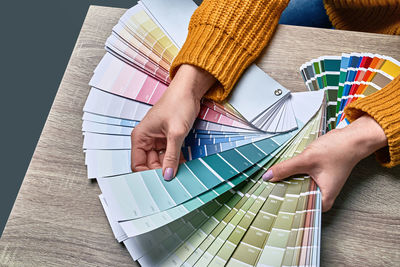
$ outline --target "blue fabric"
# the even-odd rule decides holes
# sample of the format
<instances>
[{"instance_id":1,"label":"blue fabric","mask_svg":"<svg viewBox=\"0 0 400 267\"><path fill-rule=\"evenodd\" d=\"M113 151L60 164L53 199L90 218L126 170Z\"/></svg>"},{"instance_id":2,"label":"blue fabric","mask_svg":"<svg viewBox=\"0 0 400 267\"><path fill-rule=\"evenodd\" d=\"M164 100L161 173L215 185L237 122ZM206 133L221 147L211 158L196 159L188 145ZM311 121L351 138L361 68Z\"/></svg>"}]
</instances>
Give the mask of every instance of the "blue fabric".
<instances>
[{"instance_id":1,"label":"blue fabric","mask_svg":"<svg viewBox=\"0 0 400 267\"><path fill-rule=\"evenodd\" d=\"M324 28L332 28L332 26L327 15L323 4L323 0L291 0L287 8L283 12L279 22L280 24L284 24L302 26L306 26Z\"/></svg>"}]
</instances>

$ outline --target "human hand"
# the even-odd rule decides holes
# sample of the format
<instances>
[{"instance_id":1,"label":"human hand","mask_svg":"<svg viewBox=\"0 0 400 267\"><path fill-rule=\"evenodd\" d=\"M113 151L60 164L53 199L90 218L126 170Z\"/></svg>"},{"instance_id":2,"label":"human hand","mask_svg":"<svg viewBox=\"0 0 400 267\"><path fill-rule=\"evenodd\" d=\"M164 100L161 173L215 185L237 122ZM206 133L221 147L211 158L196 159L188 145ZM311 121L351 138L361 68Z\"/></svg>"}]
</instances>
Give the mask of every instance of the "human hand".
<instances>
[{"instance_id":1,"label":"human hand","mask_svg":"<svg viewBox=\"0 0 400 267\"><path fill-rule=\"evenodd\" d=\"M277 164L273 166L263 175L263 179L273 182L279 181L296 174L306 174L310 175L321 189L322 197L322 211L327 211L331 208L335 200L355 165L362 159L368 156L380 148L387 146L387 139L383 130L377 122L371 117L367 115L363 115L345 128L341 129L335 129L320 137L309 145L302 153L290 159Z\"/></svg>"},{"instance_id":2,"label":"human hand","mask_svg":"<svg viewBox=\"0 0 400 267\"><path fill-rule=\"evenodd\" d=\"M160 99L148 112L143 119L134 129L131 134L131 167L132 171L141 171L158 168L162 167L164 180L171 180L176 174L178 168L178 164L184 160L181 154L181 147L185 138L192 126L200 110L200 101L203 96L216 80L212 75L199 68L189 65L182 65L179 69L171 83Z\"/></svg>"}]
</instances>

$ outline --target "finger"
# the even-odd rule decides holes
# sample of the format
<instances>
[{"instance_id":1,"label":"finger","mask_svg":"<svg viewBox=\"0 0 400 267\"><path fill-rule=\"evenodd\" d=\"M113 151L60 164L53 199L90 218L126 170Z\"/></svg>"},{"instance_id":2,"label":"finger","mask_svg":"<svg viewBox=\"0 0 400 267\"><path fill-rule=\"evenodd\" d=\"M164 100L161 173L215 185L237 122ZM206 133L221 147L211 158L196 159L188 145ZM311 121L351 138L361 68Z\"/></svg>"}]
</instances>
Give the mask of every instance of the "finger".
<instances>
[{"instance_id":1,"label":"finger","mask_svg":"<svg viewBox=\"0 0 400 267\"><path fill-rule=\"evenodd\" d=\"M161 168L161 164L159 160L159 153L157 151L153 150L152 150L147 153L147 166L151 169L156 169Z\"/></svg>"},{"instance_id":2,"label":"finger","mask_svg":"<svg viewBox=\"0 0 400 267\"><path fill-rule=\"evenodd\" d=\"M151 169L145 165L138 165L140 166L135 166L135 168L132 168L132 171L135 172L139 172L149 170Z\"/></svg>"},{"instance_id":3,"label":"finger","mask_svg":"<svg viewBox=\"0 0 400 267\"><path fill-rule=\"evenodd\" d=\"M160 150L158 155L159 159L159 162L162 163L164 159L165 154L165 150Z\"/></svg>"},{"instance_id":4,"label":"finger","mask_svg":"<svg viewBox=\"0 0 400 267\"><path fill-rule=\"evenodd\" d=\"M149 169L147 165L147 154L145 150L141 149L132 149L131 152L131 168L133 172L141 171Z\"/></svg>"},{"instance_id":5,"label":"finger","mask_svg":"<svg viewBox=\"0 0 400 267\"><path fill-rule=\"evenodd\" d=\"M348 175L343 180L341 177L331 173L332 172L323 172L318 174L318 176L314 177L313 176L314 180L319 187L321 192L322 198L322 211L325 212L331 209L344 184L347 179Z\"/></svg>"},{"instance_id":6,"label":"finger","mask_svg":"<svg viewBox=\"0 0 400 267\"><path fill-rule=\"evenodd\" d=\"M181 164L187 161L183 155L182 151L180 151L180 155L179 164ZM165 155L165 151L159 151L162 153L159 153L159 161L162 162L163 162L164 157Z\"/></svg>"},{"instance_id":7,"label":"finger","mask_svg":"<svg viewBox=\"0 0 400 267\"><path fill-rule=\"evenodd\" d=\"M175 177L177 171L180 158L181 147L183 140L184 137L174 135L176 136L169 137L167 141L167 145L163 160L163 171L164 179L166 180L170 180L174 177Z\"/></svg>"},{"instance_id":8,"label":"finger","mask_svg":"<svg viewBox=\"0 0 400 267\"><path fill-rule=\"evenodd\" d=\"M297 174L304 174L308 173L309 168L308 167L309 165L306 158L301 154L300 154L288 160L276 164L270 168L268 170L263 176L263 180L267 181L276 182L284 179L290 176Z\"/></svg>"},{"instance_id":9,"label":"finger","mask_svg":"<svg viewBox=\"0 0 400 267\"><path fill-rule=\"evenodd\" d=\"M332 207L334 203L334 199L324 197L324 194L322 194L322 212L326 212L330 210Z\"/></svg>"},{"instance_id":10,"label":"finger","mask_svg":"<svg viewBox=\"0 0 400 267\"><path fill-rule=\"evenodd\" d=\"M133 172L141 171L150 169L147 166L147 154L145 150L138 147L137 144L135 129L132 131L131 138L131 168Z\"/></svg>"}]
</instances>

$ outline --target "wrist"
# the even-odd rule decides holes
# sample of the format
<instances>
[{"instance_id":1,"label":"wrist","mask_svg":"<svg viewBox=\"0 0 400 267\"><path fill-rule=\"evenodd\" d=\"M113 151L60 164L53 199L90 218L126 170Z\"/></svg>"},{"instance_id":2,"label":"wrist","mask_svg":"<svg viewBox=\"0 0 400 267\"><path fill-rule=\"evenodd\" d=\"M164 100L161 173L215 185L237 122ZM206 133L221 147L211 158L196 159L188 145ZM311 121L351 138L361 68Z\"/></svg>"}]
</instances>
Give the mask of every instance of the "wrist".
<instances>
[{"instance_id":1,"label":"wrist","mask_svg":"<svg viewBox=\"0 0 400 267\"><path fill-rule=\"evenodd\" d=\"M356 150L360 160L370 155L376 151L388 145L387 140L385 133L378 123L374 119L368 115L363 115L346 127L345 130L349 131L351 135L351 144L355 151Z\"/></svg>"},{"instance_id":2,"label":"wrist","mask_svg":"<svg viewBox=\"0 0 400 267\"><path fill-rule=\"evenodd\" d=\"M204 70L193 65L183 64L179 68L175 76L170 85L169 90L177 94L186 98L188 97L192 98L196 101L200 102L201 99L216 81L216 79L211 74Z\"/></svg>"}]
</instances>

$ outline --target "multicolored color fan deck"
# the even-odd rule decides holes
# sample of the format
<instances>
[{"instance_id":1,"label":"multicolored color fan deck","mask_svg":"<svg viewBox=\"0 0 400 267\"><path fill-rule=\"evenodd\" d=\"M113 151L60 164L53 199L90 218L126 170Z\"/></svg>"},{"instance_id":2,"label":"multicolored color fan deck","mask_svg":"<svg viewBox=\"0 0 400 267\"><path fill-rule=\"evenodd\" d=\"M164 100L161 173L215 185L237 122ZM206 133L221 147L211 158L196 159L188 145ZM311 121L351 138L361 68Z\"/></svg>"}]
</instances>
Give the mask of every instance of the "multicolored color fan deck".
<instances>
[{"instance_id":1,"label":"multicolored color fan deck","mask_svg":"<svg viewBox=\"0 0 400 267\"><path fill-rule=\"evenodd\" d=\"M376 54L366 53L344 53L340 56L324 56L310 61L304 64L300 67L300 72L307 88L312 91L319 90L325 90L327 95L328 103L327 117L328 121L328 129L342 128L349 124L343 113L345 107L359 98L362 98L372 94L382 89L396 77L400 74L400 62L390 57Z\"/></svg>"},{"instance_id":2,"label":"multicolored color fan deck","mask_svg":"<svg viewBox=\"0 0 400 267\"><path fill-rule=\"evenodd\" d=\"M187 161L180 165L177 175L172 181L165 182L160 169L131 173L131 147L130 134L165 91L170 81L168 74L169 68L185 38L187 25L196 6L191 0L144 0L126 12L114 28L106 43L106 53L95 70L90 83L91 89L84 107L83 125L85 161L88 171L88 178L96 178L102 192L100 199L116 239L124 244L134 260L145 266L319 266L321 209L321 192L310 177L297 176L283 182L273 183L262 181L261 176L271 165L297 155L326 129L326 99L324 91L291 93L253 64L243 76L229 101L222 105L205 100L198 118L183 144L182 152Z\"/></svg>"}]
</instances>

